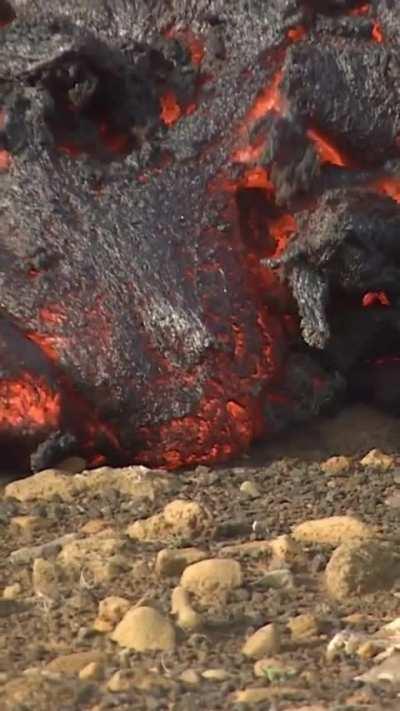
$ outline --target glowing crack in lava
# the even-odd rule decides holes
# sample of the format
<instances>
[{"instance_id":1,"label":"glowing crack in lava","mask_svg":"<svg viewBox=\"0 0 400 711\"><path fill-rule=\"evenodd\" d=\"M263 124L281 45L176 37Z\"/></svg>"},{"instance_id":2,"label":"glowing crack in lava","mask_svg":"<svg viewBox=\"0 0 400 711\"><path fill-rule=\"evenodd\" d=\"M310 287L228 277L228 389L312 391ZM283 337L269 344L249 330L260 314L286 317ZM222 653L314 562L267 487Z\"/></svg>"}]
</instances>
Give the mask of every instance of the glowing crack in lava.
<instances>
[{"instance_id":1,"label":"glowing crack in lava","mask_svg":"<svg viewBox=\"0 0 400 711\"><path fill-rule=\"evenodd\" d=\"M172 0L153 18L147 2L121 3L107 11L106 5L68 0L38 8L24 2L0 17L3 62L0 81L0 179L2 184L0 243L0 445L12 453L17 466L45 466L70 453L83 454L89 462L138 462L175 468L225 460L244 451L255 440L268 437L331 406L359 359L367 363L377 358L345 339L336 320L339 310L348 330L354 330L352 318L378 333L396 330L397 248L400 114L393 110L400 92L396 38L400 22L396 12L352 0L327 3L304 2L238 4L232 0L210 15L203 7ZM360 343L370 343L360 326Z\"/></svg>"}]
</instances>

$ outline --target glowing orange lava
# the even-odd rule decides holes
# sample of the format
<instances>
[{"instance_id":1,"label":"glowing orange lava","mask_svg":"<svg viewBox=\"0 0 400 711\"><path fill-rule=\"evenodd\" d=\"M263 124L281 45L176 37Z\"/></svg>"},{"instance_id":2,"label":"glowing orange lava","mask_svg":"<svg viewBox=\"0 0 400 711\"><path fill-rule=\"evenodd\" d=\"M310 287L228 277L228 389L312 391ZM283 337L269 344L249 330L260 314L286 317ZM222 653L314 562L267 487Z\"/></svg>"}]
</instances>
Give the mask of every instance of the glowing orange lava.
<instances>
[{"instance_id":1,"label":"glowing orange lava","mask_svg":"<svg viewBox=\"0 0 400 711\"><path fill-rule=\"evenodd\" d=\"M379 304L383 306L390 306L390 301L384 291L379 292L369 292L364 295L362 299L362 305L367 308L374 305Z\"/></svg>"},{"instance_id":2,"label":"glowing orange lava","mask_svg":"<svg viewBox=\"0 0 400 711\"><path fill-rule=\"evenodd\" d=\"M263 188L269 191L273 191L273 185L270 180L267 172L264 168L260 167L255 167L255 168L248 170L242 178L238 187L243 188Z\"/></svg>"},{"instance_id":3,"label":"glowing orange lava","mask_svg":"<svg viewBox=\"0 0 400 711\"><path fill-rule=\"evenodd\" d=\"M0 428L6 429L16 427L23 427L40 428L44 426L54 427L58 424L60 416L60 394L52 392L43 379L33 377L30 373L25 373L17 380L0 380Z\"/></svg>"},{"instance_id":4,"label":"glowing orange lava","mask_svg":"<svg viewBox=\"0 0 400 711\"><path fill-rule=\"evenodd\" d=\"M374 23L372 30L371 36L374 41L378 43L383 43L384 40L382 30L379 24L378 23Z\"/></svg>"},{"instance_id":5,"label":"glowing orange lava","mask_svg":"<svg viewBox=\"0 0 400 711\"><path fill-rule=\"evenodd\" d=\"M276 249L273 256L278 256L284 251L287 246L288 242L297 231L297 224L294 218L291 214L285 214L269 222L269 231L275 241Z\"/></svg>"},{"instance_id":6,"label":"glowing orange lava","mask_svg":"<svg viewBox=\"0 0 400 711\"><path fill-rule=\"evenodd\" d=\"M342 167L348 165L348 162L342 152L341 152L329 141L316 130L314 129L308 129L307 134L308 136L313 142L320 158L323 163L327 163Z\"/></svg>"},{"instance_id":7,"label":"glowing orange lava","mask_svg":"<svg viewBox=\"0 0 400 711\"><path fill-rule=\"evenodd\" d=\"M246 120L252 122L260 119L272 110L280 111L282 107L282 99L279 90L279 86L282 80L283 75L283 71L281 70L277 72L272 81L264 90L260 92L246 116Z\"/></svg>"},{"instance_id":8,"label":"glowing orange lava","mask_svg":"<svg viewBox=\"0 0 400 711\"><path fill-rule=\"evenodd\" d=\"M291 29L287 32L287 36L290 41L292 42L296 42L300 41L306 37L307 33L306 29L302 26L298 26Z\"/></svg>"},{"instance_id":9,"label":"glowing orange lava","mask_svg":"<svg viewBox=\"0 0 400 711\"><path fill-rule=\"evenodd\" d=\"M398 203L400 203L400 179L390 178L383 178L372 185L373 188L384 194L388 196Z\"/></svg>"},{"instance_id":10,"label":"glowing orange lava","mask_svg":"<svg viewBox=\"0 0 400 711\"><path fill-rule=\"evenodd\" d=\"M168 91L162 96L160 100L161 108L161 118L164 123L168 126L172 125L178 121L182 114L182 110L177 102L176 96L172 91Z\"/></svg>"}]
</instances>

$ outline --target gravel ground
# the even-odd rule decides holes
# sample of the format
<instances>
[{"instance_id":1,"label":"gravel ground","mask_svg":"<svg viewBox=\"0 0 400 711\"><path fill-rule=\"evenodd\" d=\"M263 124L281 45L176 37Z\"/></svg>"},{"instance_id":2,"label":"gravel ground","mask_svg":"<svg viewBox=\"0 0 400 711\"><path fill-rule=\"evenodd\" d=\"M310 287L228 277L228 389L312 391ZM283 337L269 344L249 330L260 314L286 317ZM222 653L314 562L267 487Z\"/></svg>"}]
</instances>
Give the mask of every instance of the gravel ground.
<instances>
[{"instance_id":1,"label":"gravel ground","mask_svg":"<svg viewBox=\"0 0 400 711\"><path fill-rule=\"evenodd\" d=\"M398 422L361 407L353 407L334 420L321 421L268 446L259 447L231 466L170 474L137 467L84 471L84 463L75 460L65 463L62 471L50 470L15 482L5 478L0 504L1 549L0 578L0 710L37 710L170 709L176 711L253 708L308 711L374 709L400 709L400 456L398 444Z\"/></svg>"}]
</instances>

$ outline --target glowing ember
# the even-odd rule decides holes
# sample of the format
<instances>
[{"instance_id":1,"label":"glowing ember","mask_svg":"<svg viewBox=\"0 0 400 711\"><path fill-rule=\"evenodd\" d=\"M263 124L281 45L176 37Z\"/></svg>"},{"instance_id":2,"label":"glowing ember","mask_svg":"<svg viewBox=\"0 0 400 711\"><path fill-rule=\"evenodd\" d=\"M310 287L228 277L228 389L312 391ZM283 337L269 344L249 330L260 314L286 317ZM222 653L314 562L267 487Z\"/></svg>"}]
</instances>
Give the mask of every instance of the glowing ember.
<instances>
[{"instance_id":1,"label":"glowing ember","mask_svg":"<svg viewBox=\"0 0 400 711\"><path fill-rule=\"evenodd\" d=\"M176 96L173 92L169 91L164 94L160 99L161 107L161 118L165 125L170 126L177 122L182 115L182 111L180 107L177 102Z\"/></svg>"},{"instance_id":2,"label":"glowing ember","mask_svg":"<svg viewBox=\"0 0 400 711\"><path fill-rule=\"evenodd\" d=\"M13 427L32 428L52 427L57 426L60 416L61 405L59 393L52 392L44 380L36 379L29 373L25 373L17 380L0 379L0 428L8 429Z\"/></svg>"},{"instance_id":3,"label":"glowing ember","mask_svg":"<svg viewBox=\"0 0 400 711\"><path fill-rule=\"evenodd\" d=\"M373 40L378 43L383 43L383 34L380 26L378 23L374 23L371 35Z\"/></svg>"},{"instance_id":4,"label":"glowing ember","mask_svg":"<svg viewBox=\"0 0 400 711\"><path fill-rule=\"evenodd\" d=\"M288 39L292 42L296 42L300 41L306 37L307 33L306 29L302 26L298 26L289 30L287 34Z\"/></svg>"},{"instance_id":5,"label":"glowing ember","mask_svg":"<svg viewBox=\"0 0 400 711\"><path fill-rule=\"evenodd\" d=\"M269 191L273 191L273 185L270 180L267 172L264 168L260 167L256 167L247 171L244 176L240 182L240 187L247 188L263 188Z\"/></svg>"},{"instance_id":6,"label":"glowing ember","mask_svg":"<svg viewBox=\"0 0 400 711\"><path fill-rule=\"evenodd\" d=\"M276 243L276 249L273 256L279 256L285 249L290 239L297 231L297 225L293 216L289 214L285 214L269 222L269 230Z\"/></svg>"},{"instance_id":7,"label":"glowing ember","mask_svg":"<svg viewBox=\"0 0 400 711\"><path fill-rule=\"evenodd\" d=\"M331 164L342 167L348 165L348 162L342 153L335 147L331 143L315 129L308 129L307 134L308 136L313 142L322 162Z\"/></svg>"},{"instance_id":8,"label":"glowing ember","mask_svg":"<svg viewBox=\"0 0 400 711\"><path fill-rule=\"evenodd\" d=\"M273 110L280 111L282 107L282 99L279 91L279 87L284 73L280 70L275 76L270 85L265 88L257 97L253 105L246 116L246 120L251 122L253 121L257 121L268 113Z\"/></svg>"},{"instance_id":9,"label":"glowing ember","mask_svg":"<svg viewBox=\"0 0 400 711\"><path fill-rule=\"evenodd\" d=\"M384 178L374 183L372 187L381 192L392 198L395 202L400 203L400 179L390 178Z\"/></svg>"},{"instance_id":10,"label":"glowing ember","mask_svg":"<svg viewBox=\"0 0 400 711\"><path fill-rule=\"evenodd\" d=\"M367 308L378 304L384 306L389 306L390 302L385 292L381 291L379 292L369 292L364 295L362 301L362 305Z\"/></svg>"}]
</instances>

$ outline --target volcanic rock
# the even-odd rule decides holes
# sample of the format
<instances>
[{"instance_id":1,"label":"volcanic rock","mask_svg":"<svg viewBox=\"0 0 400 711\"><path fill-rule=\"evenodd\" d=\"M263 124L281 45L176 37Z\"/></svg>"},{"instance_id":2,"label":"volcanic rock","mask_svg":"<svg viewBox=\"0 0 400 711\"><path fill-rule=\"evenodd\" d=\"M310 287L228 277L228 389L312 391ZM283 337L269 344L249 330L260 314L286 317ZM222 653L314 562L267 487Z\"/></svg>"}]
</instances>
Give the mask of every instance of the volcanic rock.
<instances>
[{"instance_id":1,"label":"volcanic rock","mask_svg":"<svg viewBox=\"0 0 400 711\"><path fill-rule=\"evenodd\" d=\"M341 544L332 554L325 571L325 580L327 589L330 595L338 600L345 600L353 596L367 594L390 588L400 576L400 559L395 547L387 542L376 540L363 540L355 539Z\"/></svg>"}]
</instances>

